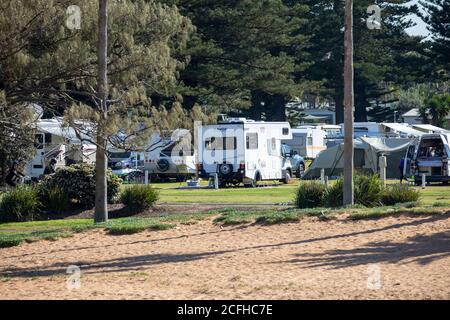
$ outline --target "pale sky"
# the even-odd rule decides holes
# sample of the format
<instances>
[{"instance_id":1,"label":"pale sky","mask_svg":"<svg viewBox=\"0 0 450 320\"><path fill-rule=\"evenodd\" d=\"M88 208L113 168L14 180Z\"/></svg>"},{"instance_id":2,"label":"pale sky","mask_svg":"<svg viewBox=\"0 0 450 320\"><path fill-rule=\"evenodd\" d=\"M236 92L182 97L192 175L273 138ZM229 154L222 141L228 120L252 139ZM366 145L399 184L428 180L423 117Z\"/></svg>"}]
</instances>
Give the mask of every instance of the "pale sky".
<instances>
[{"instance_id":1,"label":"pale sky","mask_svg":"<svg viewBox=\"0 0 450 320\"><path fill-rule=\"evenodd\" d=\"M414 15L410 18L417 24L414 27L407 29L407 32L412 35L416 35L427 36L429 35L429 31L427 30L427 26L420 18L415 15ZM409 5L418 4L420 8L419 0L412 0L406 4L409 6Z\"/></svg>"}]
</instances>

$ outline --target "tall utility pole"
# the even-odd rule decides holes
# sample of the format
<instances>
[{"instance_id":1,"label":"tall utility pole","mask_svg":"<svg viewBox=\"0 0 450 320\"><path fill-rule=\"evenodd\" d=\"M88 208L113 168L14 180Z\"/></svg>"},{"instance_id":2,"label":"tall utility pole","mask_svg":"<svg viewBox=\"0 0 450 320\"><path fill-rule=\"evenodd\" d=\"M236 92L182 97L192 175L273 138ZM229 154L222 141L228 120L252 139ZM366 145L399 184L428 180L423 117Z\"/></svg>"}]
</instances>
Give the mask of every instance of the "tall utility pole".
<instances>
[{"instance_id":1,"label":"tall utility pole","mask_svg":"<svg viewBox=\"0 0 450 320\"><path fill-rule=\"evenodd\" d=\"M107 171L106 148L106 141L103 132L103 128L106 123L108 115L108 107L107 103L108 95L107 66L107 52L108 36L107 32L108 16L107 8L108 6L108 0L99 0L98 23L98 81L97 96L100 101L98 107L101 115L101 119L98 123L97 130L97 137L96 141L97 145L96 156L96 179L95 202L95 211L94 218L95 222L106 222L108 219L107 196Z\"/></svg>"},{"instance_id":2,"label":"tall utility pole","mask_svg":"<svg viewBox=\"0 0 450 320\"><path fill-rule=\"evenodd\" d=\"M344 49L345 53L344 68L344 125L345 129L344 136L344 176L343 205L345 206L354 204L354 184L353 180L354 160L353 132L354 118L353 112L354 100L354 89L353 50L353 0L345 0L345 22Z\"/></svg>"}]
</instances>

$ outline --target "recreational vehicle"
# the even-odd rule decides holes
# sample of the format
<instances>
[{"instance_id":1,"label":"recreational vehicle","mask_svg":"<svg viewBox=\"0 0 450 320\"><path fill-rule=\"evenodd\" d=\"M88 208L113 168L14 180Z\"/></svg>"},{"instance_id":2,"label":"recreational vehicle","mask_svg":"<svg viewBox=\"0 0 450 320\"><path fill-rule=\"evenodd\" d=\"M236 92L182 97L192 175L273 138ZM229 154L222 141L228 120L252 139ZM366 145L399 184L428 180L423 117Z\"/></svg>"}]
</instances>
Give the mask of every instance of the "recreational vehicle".
<instances>
[{"instance_id":1,"label":"recreational vehicle","mask_svg":"<svg viewBox=\"0 0 450 320\"><path fill-rule=\"evenodd\" d=\"M155 133L152 137L150 145L146 150L145 155L145 159L144 170L148 171L151 179L160 178L174 178L178 181L184 181L196 174L195 158L193 154L189 130L185 129L178 129L164 134Z\"/></svg>"},{"instance_id":2,"label":"recreational vehicle","mask_svg":"<svg viewBox=\"0 0 450 320\"><path fill-rule=\"evenodd\" d=\"M283 140L283 142L291 147L293 151L297 152L301 156L306 159L314 159L321 151L326 149L326 141L327 133L323 130L319 128L311 127L306 127L302 128L298 128L292 129L292 140Z\"/></svg>"},{"instance_id":3,"label":"recreational vehicle","mask_svg":"<svg viewBox=\"0 0 450 320\"><path fill-rule=\"evenodd\" d=\"M181 182L195 175L196 171L192 150L189 130L183 129L177 129L173 131L160 133L156 132L149 138L148 143L135 149L140 151L127 151L110 148L109 153L109 160L108 162L114 173L124 177L130 174L137 176L143 176L145 171L148 172L150 180L156 179L175 178Z\"/></svg>"},{"instance_id":4,"label":"recreational vehicle","mask_svg":"<svg viewBox=\"0 0 450 320\"><path fill-rule=\"evenodd\" d=\"M198 175L204 177L217 176L221 187L231 184L235 185L242 183L247 187L255 187L258 181L265 180L280 180L287 184L292 176L292 172L290 148L282 144L282 140L292 140L292 132L288 122L258 122L242 118L230 118L213 125L200 126L197 131L198 135Z\"/></svg>"},{"instance_id":5,"label":"recreational vehicle","mask_svg":"<svg viewBox=\"0 0 450 320\"><path fill-rule=\"evenodd\" d=\"M91 163L95 162L96 146L80 140L73 128L64 126L61 118L53 119L42 119L37 122L35 138L35 153L34 157L26 166L25 171L25 175L32 179L36 179L43 175L45 170L49 165L51 161L55 161L55 168L63 167L71 164L83 162L86 163Z\"/></svg>"},{"instance_id":6,"label":"recreational vehicle","mask_svg":"<svg viewBox=\"0 0 450 320\"><path fill-rule=\"evenodd\" d=\"M404 175L406 179L413 181L417 184L421 183L422 176L425 175L426 182L441 182L448 183L450 180L450 166L449 162L450 150L449 141L450 143L450 134L425 134L420 137L413 140L408 147L405 158L404 167Z\"/></svg>"}]
</instances>

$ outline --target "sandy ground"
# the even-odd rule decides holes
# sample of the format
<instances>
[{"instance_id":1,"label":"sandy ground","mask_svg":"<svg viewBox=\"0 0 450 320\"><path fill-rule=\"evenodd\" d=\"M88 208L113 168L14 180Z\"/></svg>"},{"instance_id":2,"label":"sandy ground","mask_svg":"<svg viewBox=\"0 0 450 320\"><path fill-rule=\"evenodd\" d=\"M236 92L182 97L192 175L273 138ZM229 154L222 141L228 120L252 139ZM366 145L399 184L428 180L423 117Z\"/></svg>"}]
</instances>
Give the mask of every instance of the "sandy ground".
<instances>
[{"instance_id":1,"label":"sandy ground","mask_svg":"<svg viewBox=\"0 0 450 320\"><path fill-rule=\"evenodd\" d=\"M5 299L450 299L450 214L420 217L401 217L353 222L345 221L319 221L313 218L304 219L300 223L271 226L253 225L221 228L208 221L202 221L194 225L182 225L176 229L125 236L107 236L104 231L91 231L53 242L43 241L0 250L0 298ZM70 287L70 275L65 273L69 264L81 267L80 288L76 288L76 280Z\"/></svg>"}]
</instances>

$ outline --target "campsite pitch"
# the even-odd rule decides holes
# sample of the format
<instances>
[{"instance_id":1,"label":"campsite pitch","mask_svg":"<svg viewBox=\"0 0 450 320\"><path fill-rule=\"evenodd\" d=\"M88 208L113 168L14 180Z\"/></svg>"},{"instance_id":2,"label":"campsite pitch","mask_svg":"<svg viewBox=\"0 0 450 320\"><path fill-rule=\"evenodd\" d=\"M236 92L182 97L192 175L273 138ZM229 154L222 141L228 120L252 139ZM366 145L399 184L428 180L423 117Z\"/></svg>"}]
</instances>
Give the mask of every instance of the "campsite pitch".
<instances>
[{"instance_id":1,"label":"campsite pitch","mask_svg":"<svg viewBox=\"0 0 450 320\"><path fill-rule=\"evenodd\" d=\"M409 216L404 215L375 219L353 221L340 216L335 219L322 221L319 217L305 217L295 223L268 225L250 223L233 226L214 224L212 219L199 220L194 224L179 224L174 228L161 231L146 231L132 235L112 236L102 229L96 229L53 241L40 241L0 250L0 298L7 299L335 299L450 299L450 213L444 214Z\"/></svg>"}]
</instances>

